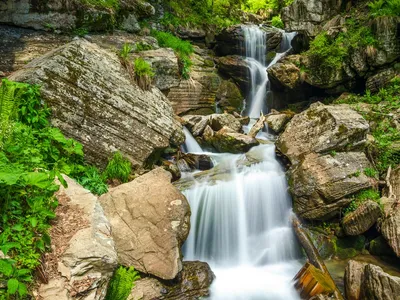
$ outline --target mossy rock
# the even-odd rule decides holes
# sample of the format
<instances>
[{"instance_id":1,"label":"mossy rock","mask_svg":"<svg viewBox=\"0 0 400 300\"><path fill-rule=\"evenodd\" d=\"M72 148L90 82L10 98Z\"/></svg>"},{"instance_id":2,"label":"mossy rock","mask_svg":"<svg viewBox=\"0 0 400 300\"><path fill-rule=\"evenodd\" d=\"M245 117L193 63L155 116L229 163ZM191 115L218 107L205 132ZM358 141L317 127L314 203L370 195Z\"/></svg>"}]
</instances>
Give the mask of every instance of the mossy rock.
<instances>
[{"instance_id":1,"label":"mossy rock","mask_svg":"<svg viewBox=\"0 0 400 300\"><path fill-rule=\"evenodd\" d=\"M383 236L379 236L370 242L370 245L369 250L370 254L378 256L396 256L395 254L386 241Z\"/></svg>"},{"instance_id":2,"label":"mossy rock","mask_svg":"<svg viewBox=\"0 0 400 300\"><path fill-rule=\"evenodd\" d=\"M313 228L308 231L311 239L314 245L317 249L320 255L323 259L328 259L336 255L337 248L336 244L337 240L337 237L333 235L328 233L322 229L317 228Z\"/></svg>"},{"instance_id":3,"label":"mossy rock","mask_svg":"<svg viewBox=\"0 0 400 300\"><path fill-rule=\"evenodd\" d=\"M356 249L352 248L348 248L344 249L338 248L337 253L337 257L340 259L347 259L355 257L358 253Z\"/></svg>"},{"instance_id":4,"label":"mossy rock","mask_svg":"<svg viewBox=\"0 0 400 300\"><path fill-rule=\"evenodd\" d=\"M357 236L350 236L341 238L337 240L337 248L340 249L354 248L355 250L360 251L364 248L366 240L365 236L361 235Z\"/></svg>"}]
</instances>

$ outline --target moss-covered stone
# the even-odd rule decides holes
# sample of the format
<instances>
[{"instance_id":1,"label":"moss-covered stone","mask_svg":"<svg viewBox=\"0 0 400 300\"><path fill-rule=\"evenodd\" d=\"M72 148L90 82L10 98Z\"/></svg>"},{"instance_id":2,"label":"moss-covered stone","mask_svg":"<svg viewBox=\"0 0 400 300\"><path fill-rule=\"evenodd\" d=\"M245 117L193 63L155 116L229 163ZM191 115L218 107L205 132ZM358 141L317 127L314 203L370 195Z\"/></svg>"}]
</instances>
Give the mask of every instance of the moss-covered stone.
<instances>
[{"instance_id":1,"label":"moss-covered stone","mask_svg":"<svg viewBox=\"0 0 400 300\"><path fill-rule=\"evenodd\" d=\"M369 252L373 255L380 256L396 256L392 249L390 247L387 242L383 237L384 236L379 236L370 242Z\"/></svg>"},{"instance_id":2,"label":"moss-covered stone","mask_svg":"<svg viewBox=\"0 0 400 300\"><path fill-rule=\"evenodd\" d=\"M320 228L318 228L314 227L308 231L311 239L314 245L323 259L328 259L336 255L337 248L336 244L337 240L337 237L332 234L331 234Z\"/></svg>"}]
</instances>

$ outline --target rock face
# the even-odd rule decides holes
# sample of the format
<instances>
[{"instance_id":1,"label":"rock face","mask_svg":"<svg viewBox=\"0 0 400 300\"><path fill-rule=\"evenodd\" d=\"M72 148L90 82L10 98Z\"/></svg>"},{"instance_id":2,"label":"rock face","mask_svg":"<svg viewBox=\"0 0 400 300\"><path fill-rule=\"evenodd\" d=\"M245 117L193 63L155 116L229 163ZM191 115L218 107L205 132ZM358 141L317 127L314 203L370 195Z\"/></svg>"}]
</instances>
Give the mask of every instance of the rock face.
<instances>
[{"instance_id":1,"label":"rock face","mask_svg":"<svg viewBox=\"0 0 400 300\"><path fill-rule=\"evenodd\" d=\"M22 69L13 74L9 79L41 85L41 96L52 109L52 124L62 130L66 136L74 138L84 145L88 161L98 164L104 165L111 154L118 149L131 160L134 166L141 166L148 160L151 155L167 147L171 144L179 145L185 140L180 123L175 120L173 111L168 100L158 89L154 88L150 91L144 91L130 81L127 73L121 65L117 56L85 40L77 40L51 52L27 65Z\"/></svg>"},{"instance_id":2,"label":"rock face","mask_svg":"<svg viewBox=\"0 0 400 300\"><path fill-rule=\"evenodd\" d=\"M345 206L352 201L345 197L371 186L372 182L362 171L366 168L371 166L364 153L356 152L348 152L346 153L337 153L334 157L329 154L325 155L320 155L313 153L306 155L303 161L296 167L291 170L291 191L294 197L294 207L295 211L300 216L307 219L318 220L328 219L339 212L340 208Z\"/></svg>"},{"instance_id":3,"label":"rock face","mask_svg":"<svg viewBox=\"0 0 400 300\"><path fill-rule=\"evenodd\" d=\"M177 87L180 82L179 68L178 64L178 60L173 50L168 48L159 48L161 49L153 50L143 51L139 53L140 57L142 58L150 64L155 72L154 81L154 85L162 91L167 90L173 87Z\"/></svg>"},{"instance_id":4,"label":"rock face","mask_svg":"<svg viewBox=\"0 0 400 300\"><path fill-rule=\"evenodd\" d=\"M299 67L296 66L295 62L300 60L300 55L290 56L287 58L285 58L269 68L268 69L268 74L271 80L275 86L279 86L281 88L287 88L291 90L295 89L301 85L302 83L301 73Z\"/></svg>"},{"instance_id":5,"label":"rock face","mask_svg":"<svg viewBox=\"0 0 400 300\"><path fill-rule=\"evenodd\" d=\"M154 278L146 278L136 281L128 300L143 300L162 299L177 300L181 299L194 300L204 297L209 296L209 288L214 279L214 275L208 264L204 262L195 261L193 262L183 262L183 270L178 275L177 279L170 283L161 282Z\"/></svg>"},{"instance_id":6,"label":"rock face","mask_svg":"<svg viewBox=\"0 0 400 300\"><path fill-rule=\"evenodd\" d=\"M381 214L381 210L379 204L371 200L367 200L353 212L345 216L342 222L342 226L346 235L351 235L353 236L362 234L372 227L377 221Z\"/></svg>"},{"instance_id":7,"label":"rock face","mask_svg":"<svg viewBox=\"0 0 400 300\"><path fill-rule=\"evenodd\" d=\"M56 196L59 202L59 206L56 210L56 220L50 232L52 243L52 252L46 254L44 259L49 280L47 284L41 284L38 289L38 293L41 299L47 300L60 299L64 300L71 299L83 299L87 300L98 299L104 299L107 289L108 282L117 266L117 255L111 235L110 224L104 214L103 210L95 196L68 177L64 176L68 184L68 188L61 187Z\"/></svg>"},{"instance_id":8,"label":"rock face","mask_svg":"<svg viewBox=\"0 0 400 300\"><path fill-rule=\"evenodd\" d=\"M109 218L120 264L134 267L141 272L154 275L165 280L173 279L182 270L181 247L189 233L190 223L190 207L185 197L171 183L171 174L160 168L158 168L129 183L124 184L112 189L100 198L100 202L104 209L105 214Z\"/></svg>"},{"instance_id":9,"label":"rock face","mask_svg":"<svg viewBox=\"0 0 400 300\"><path fill-rule=\"evenodd\" d=\"M237 26L232 26L224 29L215 37L217 44L215 50L217 55L221 56L234 55L241 55L245 52L244 45L244 33L240 25L235 25Z\"/></svg>"},{"instance_id":10,"label":"rock face","mask_svg":"<svg viewBox=\"0 0 400 300\"><path fill-rule=\"evenodd\" d=\"M236 153L241 153L249 151L253 147L259 145L259 142L254 138L250 136L236 132L230 128L225 126L220 131L214 132L211 127L207 126L204 132L203 139L204 137L205 142L214 147L217 151L221 152Z\"/></svg>"},{"instance_id":11,"label":"rock face","mask_svg":"<svg viewBox=\"0 0 400 300\"><path fill-rule=\"evenodd\" d=\"M349 300L368 299L385 300L395 300L399 298L400 290L400 277L391 276L383 271L381 268L372 264L366 264L353 261L349 261L345 273L345 282L346 298Z\"/></svg>"},{"instance_id":12,"label":"rock face","mask_svg":"<svg viewBox=\"0 0 400 300\"><path fill-rule=\"evenodd\" d=\"M176 114L181 115L192 114L207 115L215 112L215 101L216 95L222 80L218 74L212 58L207 53L203 53L200 49L195 47L196 53L191 56L193 64L191 68L190 76L190 80L181 80L178 86L170 88L166 93L168 98L171 102L174 110ZM201 55L197 54L201 52Z\"/></svg>"},{"instance_id":13,"label":"rock face","mask_svg":"<svg viewBox=\"0 0 400 300\"><path fill-rule=\"evenodd\" d=\"M299 31L306 32L310 36L316 36L322 29L323 24L339 12L343 1L341 0L325 0L321 1L315 0L295 0L292 4L282 9L282 19L285 25L287 31Z\"/></svg>"},{"instance_id":14,"label":"rock face","mask_svg":"<svg viewBox=\"0 0 400 300\"><path fill-rule=\"evenodd\" d=\"M366 137L369 127L368 123L357 113L347 105L331 105L327 106L318 102L311 105L310 108L297 115L295 115L277 141L277 147L293 164L297 164L306 155L311 152L324 153L334 150L348 150L363 145L366 141Z\"/></svg>"},{"instance_id":15,"label":"rock face","mask_svg":"<svg viewBox=\"0 0 400 300\"><path fill-rule=\"evenodd\" d=\"M389 68L382 70L373 75L368 78L366 84L366 88L372 92L370 93L375 93L379 91L380 89L385 87L395 76L400 74L400 72L395 72L397 71L393 68Z\"/></svg>"},{"instance_id":16,"label":"rock face","mask_svg":"<svg viewBox=\"0 0 400 300\"><path fill-rule=\"evenodd\" d=\"M247 91L250 85L249 80L249 66L243 57L236 55L232 55L228 56L222 57L218 59L218 69L220 73L229 78L232 78L235 83L240 87L242 91Z\"/></svg>"},{"instance_id":17,"label":"rock face","mask_svg":"<svg viewBox=\"0 0 400 300\"><path fill-rule=\"evenodd\" d=\"M242 110L244 98L240 90L235 83L229 80L223 80L217 92L216 97L217 104L221 109L223 111L232 112L237 111L235 112L239 112Z\"/></svg>"}]
</instances>

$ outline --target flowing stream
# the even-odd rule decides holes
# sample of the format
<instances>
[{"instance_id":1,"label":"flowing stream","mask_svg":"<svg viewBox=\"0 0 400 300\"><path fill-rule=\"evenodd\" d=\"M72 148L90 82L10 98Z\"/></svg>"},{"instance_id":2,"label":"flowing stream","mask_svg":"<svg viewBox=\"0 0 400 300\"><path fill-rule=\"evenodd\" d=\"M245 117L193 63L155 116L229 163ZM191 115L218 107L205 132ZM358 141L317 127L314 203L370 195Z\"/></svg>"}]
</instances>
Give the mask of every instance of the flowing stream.
<instances>
[{"instance_id":1,"label":"flowing stream","mask_svg":"<svg viewBox=\"0 0 400 300\"><path fill-rule=\"evenodd\" d=\"M220 174L220 179L210 181L206 178L195 180L192 187L184 192L191 206L191 230L184 247L184 259L205 261L209 263L216 276L211 288L211 299L216 300L281 300L299 299L290 282L301 266L298 260L298 247L289 220L291 209L291 200L287 190L287 184L284 171L276 159L274 143L270 142L253 148L248 153L239 155L227 154L219 154L215 170L229 170ZM265 35L261 29L255 26L248 26L244 28L246 40L246 55L252 68L251 79L252 84L249 115L253 118L259 117L261 111L266 113L265 101L267 96L268 80L265 63L266 48ZM197 149L193 143L197 141L189 136L186 143L186 150ZM257 137L271 141L271 136L263 132ZM257 163L242 163L248 161Z\"/></svg>"}]
</instances>

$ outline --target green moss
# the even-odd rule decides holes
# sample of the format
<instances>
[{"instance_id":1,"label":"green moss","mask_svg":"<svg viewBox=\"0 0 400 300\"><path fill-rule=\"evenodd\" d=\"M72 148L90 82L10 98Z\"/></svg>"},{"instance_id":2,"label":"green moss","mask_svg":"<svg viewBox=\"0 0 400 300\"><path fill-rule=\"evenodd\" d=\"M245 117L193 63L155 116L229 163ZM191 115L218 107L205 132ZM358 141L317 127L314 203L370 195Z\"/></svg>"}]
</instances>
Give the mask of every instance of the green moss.
<instances>
[{"instance_id":1,"label":"green moss","mask_svg":"<svg viewBox=\"0 0 400 300\"><path fill-rule=\"evenodd\" d=\"M360 251L364 248L366 240L365 236L361 235L357 236L352 236L340 238L337 241L337 247L339 252L339 249L345 249L352 248L356 250L356 251Z\"/></svg>"},{"instance_id":2,"label":"green moss","mask_svg":"<svg viewBox=\"0 0 400 300\"><path fill-rule=\"evenodd\" d=\"M369 252L373 255L382 256L395 256L395 254L388 244L386 240L382 237L384 236L379 236L379 237L375 239L370 242Z\"/></svg>"},{"instance_id":3,"label":"green moss","mask_svg":"<svg viewBox=\"0 0 400 300\"><path fill-rule=\"evenodd\" d=\"M344 209L344 213L345 215L354 211L363 203L367 200L371 200L377 202L381 207L380 199L381 197L379 191L372 189L367 189L362 191L361 191L351 196L353 200L349 205L349 206Z\"/></svg>"},{"instance_id":4,"label":"green moss","mask_svg":"<svg viewBox=\"0 0 400 300\"><path fill-rule=\"evenodd\" d=\"M337 257L340 259L347 259L355 257L358 254L356 250L352 248L349 248L345 249L338 249L337 253Z\"/></svg>"}]
</instances>

